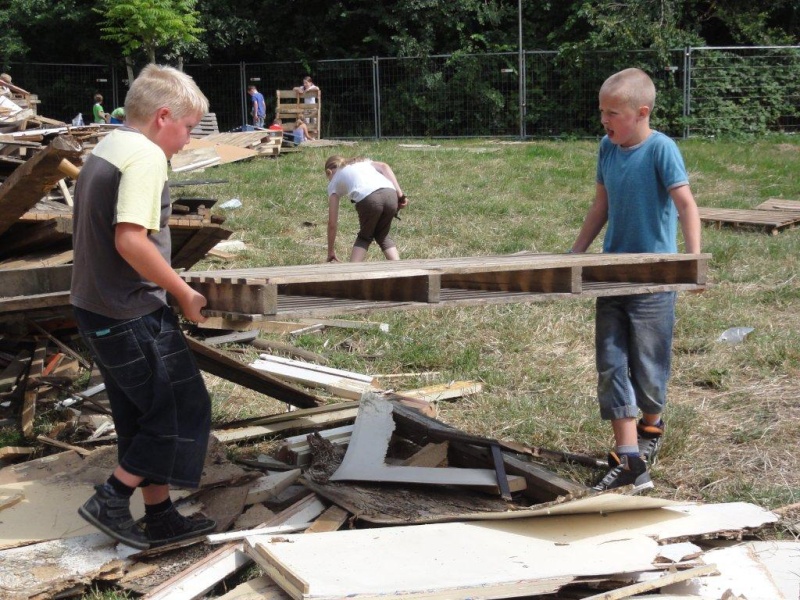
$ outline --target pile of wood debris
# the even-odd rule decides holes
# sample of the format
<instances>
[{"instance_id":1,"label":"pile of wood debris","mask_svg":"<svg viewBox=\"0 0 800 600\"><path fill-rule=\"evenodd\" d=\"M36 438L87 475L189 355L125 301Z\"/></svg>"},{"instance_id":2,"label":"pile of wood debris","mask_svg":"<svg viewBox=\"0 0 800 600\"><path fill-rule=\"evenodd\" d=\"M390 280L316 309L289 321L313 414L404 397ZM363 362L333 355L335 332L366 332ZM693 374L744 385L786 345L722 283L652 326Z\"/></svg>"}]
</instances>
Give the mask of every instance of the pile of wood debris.
<instances>
[{"instance_id":1,"label":"pile of wood debris","mask_svg":"<svg viewBox=\"0 0 800 600\"><path fill-rule=\"evenodd\" d=\"M434 598L629 598L661 590L658 598L797 599L800 586L795 570L800 542L753 542L759 530L772 531L781 516L748 503L684 504L656 497L626 495L627 490L597 494L547 469L547 462L569 460L600 467L595 459L467 435L434 418L438 400L481 390L473 381L401 392L385 391L377 378L265 353L248 365L216 345L253 343L261 350L280 350L281 343L258 339L249 331L189 340L202 368L289 404L292 410L232 423L214 431L199 491L175 493L174 499L184 515L199 511L217 521L216 533L200 540L139 552L116 543L78 518L77 509L116 465L114 434L101 386L90 380L82 392L65 397L51 392L87 368L69 329L47 329L53 322L26 319L40 341L32 369L2 396L11 399L21 387L56 423L37 447L2 448L4 461L28 459L0 468L0 587L3 599L42 599L79 595L92 585L110 585L150 599L228 598ZM272 454L230 461L225 445L253 443L273 439ZM241 583L241 570L255 562L261 574ZM133 504L134 516L143 515L142 504ZM45 375L38 365L57 365Z\"/></svg>"}]
</instances>

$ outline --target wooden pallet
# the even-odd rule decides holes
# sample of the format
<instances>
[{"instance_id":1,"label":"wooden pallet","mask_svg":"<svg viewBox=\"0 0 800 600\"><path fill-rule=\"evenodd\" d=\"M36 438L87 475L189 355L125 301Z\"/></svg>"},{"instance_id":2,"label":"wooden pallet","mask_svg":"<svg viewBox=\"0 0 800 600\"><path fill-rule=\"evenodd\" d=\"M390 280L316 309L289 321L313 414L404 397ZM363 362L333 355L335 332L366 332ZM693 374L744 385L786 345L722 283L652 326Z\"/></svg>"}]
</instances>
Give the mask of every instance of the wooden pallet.
<instances>
[{"instance_id":1,"label":"wooden pallet","mask_svg":"<svg viewBox=\"0 0 800 600\"><path fill-rule=\"evenodd\" d=\"M208 299L206 314L237 320L279 319L320 316L377 310L519 302L702 289L706 285L708 255L650 254L528 254L442 259L306 265L283 267L183 273L181 277Z\"/></svg>"},{"instance_id":2,"label":"wooden pallet","mask_svg":"<svg viewBox=\"0 0 800 600\"><path fill-rule=\"evenodd\" d=\"M207 113L201 120L195 128L191 131L190 136L193 138L203 138L216 133L219 133L219 130L216 115L215 113Z\"/></svg>"},{"instance_id":3,"label":"wooden pallet","mask_svg":"<svg viewBox=\"0 0 800 600\"><path fill-rule=\"evenodd\" d=\"M317 139L321 138L321 98L317 92L307 92L299 96L294 90L276 90L276 117L281 119L284 133L291 134L295 127L295 123L298 118L303 118L306 122L310 135ZM316 96L316 103L304 103L304 97Z\"/></svg>"},{"instance_id":4,"label":"wooden pallet","mask_svg":"<svg viewBox=\"0 0 800 600\"><path fill-rule=\"evenodd\" d=\"M736 228L753 229L763 230L774 235L785 229L794 227L800 220L800 210L770 210L748 209L723 209L703 207L699 207L701 221L707 224L712 224L719 228L724 225Z\"/></svg>"},{"instance_id":5,"label":"wooden pallet","mask_svg":"<svg viewBox=\"0 0 800 600\"><path fill-rule=\"evenodd\" d=\"M796 200L787 200L776 198L771 198L755 207L756 209L761 210L795 211L800 211L800 201Z\"/></svg>"}]
</instances>

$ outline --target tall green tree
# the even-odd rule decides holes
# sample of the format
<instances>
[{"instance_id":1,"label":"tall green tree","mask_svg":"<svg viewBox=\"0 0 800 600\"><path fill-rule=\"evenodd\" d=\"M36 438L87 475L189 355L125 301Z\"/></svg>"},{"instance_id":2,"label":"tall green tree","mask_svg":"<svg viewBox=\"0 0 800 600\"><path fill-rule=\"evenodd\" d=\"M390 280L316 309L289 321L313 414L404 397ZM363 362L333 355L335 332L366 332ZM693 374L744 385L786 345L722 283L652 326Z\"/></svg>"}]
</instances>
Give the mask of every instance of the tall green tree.
<instances>
[{"instance_id":1,"label":"tall green tree","mask_svg":"<svg viewBox=\"0 0 800 600\"><path fill-rule=\"evenodd\" d=\"M156 62L156 52L160 50L181 62L184 51L190 51L193 46L201 47L198 35L204 31L198 25L199 13L195 10L196 0L103 0L95 10L103 15L101 30L103 39L115 42L121 46L128 70L129 81L133 81L133 57L139 53L144 53L149 62Z\"/></svg>"}]
</instances>

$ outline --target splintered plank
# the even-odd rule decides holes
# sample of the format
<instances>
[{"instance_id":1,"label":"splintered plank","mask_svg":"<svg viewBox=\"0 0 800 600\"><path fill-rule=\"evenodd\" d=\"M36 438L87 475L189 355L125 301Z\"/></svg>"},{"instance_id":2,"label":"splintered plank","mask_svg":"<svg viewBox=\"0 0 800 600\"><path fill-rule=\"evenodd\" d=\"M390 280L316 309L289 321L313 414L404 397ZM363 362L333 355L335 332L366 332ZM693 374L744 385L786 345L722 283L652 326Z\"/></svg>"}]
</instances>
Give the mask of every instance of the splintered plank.
<instances>
[{"instance_id":1,"label":"splintered plank","mask_svg":"<svg viewBox=\"0 0 800 600\"><path fill-rule=\"evenodd\" d=\"M761 210L739 209L723 209L699 207L701 221L721 227L725 225L737 228L762 229L774 235L785 229L794 227L800 220L800 213L796 210Z\"/></svg>"},{"instance_id":2,"label":"splintered plank","mask_svg":"<svg viewBox=\"0 0 800 600\"><path fill-rule=\"evenodd\" d=\"M45 148L16 168L13 172L0 186L0 234L8 230L26 211L32 207L64 177L58 167L63 159L79 160L82 152L81 145L71 135L62 135L57 137Z\"/></svg>"}]
</instances>

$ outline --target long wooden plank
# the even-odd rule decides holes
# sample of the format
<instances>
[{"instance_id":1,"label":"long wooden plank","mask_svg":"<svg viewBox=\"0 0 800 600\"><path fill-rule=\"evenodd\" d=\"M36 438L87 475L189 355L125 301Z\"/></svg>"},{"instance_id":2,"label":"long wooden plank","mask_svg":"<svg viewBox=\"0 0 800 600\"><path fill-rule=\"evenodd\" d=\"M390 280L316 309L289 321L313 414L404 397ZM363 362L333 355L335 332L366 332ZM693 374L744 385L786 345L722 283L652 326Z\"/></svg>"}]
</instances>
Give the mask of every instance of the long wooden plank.
<instances>
[{"instance_id":1,"label":"long wooden plank","mask_svg":"<svg viewBox=\"0 0 800 600\"><path fill-rule=\"evenodd\" d=\"M317 406L322 403L317 397L299 388L286 383L266 373L257 370L234 359L222 352L188 336L187 341L201 369L225 379L252 389L279 400L300 408L308 408Z\"/></svg>"},{"instance_id":2,"label":"long wooden plank","mask_svg":"<svg viewBox=\"0 0 800 600\"><path fill-rule=\"evenodd\" d=\"M30 208L38 201L64 177L58 167L63 159L79 160L82 152L81 146L72 136L62 135L57 137L45 148L17 168L0 186L0 234L6 231Z\"/></svg>"}]
</instances>

